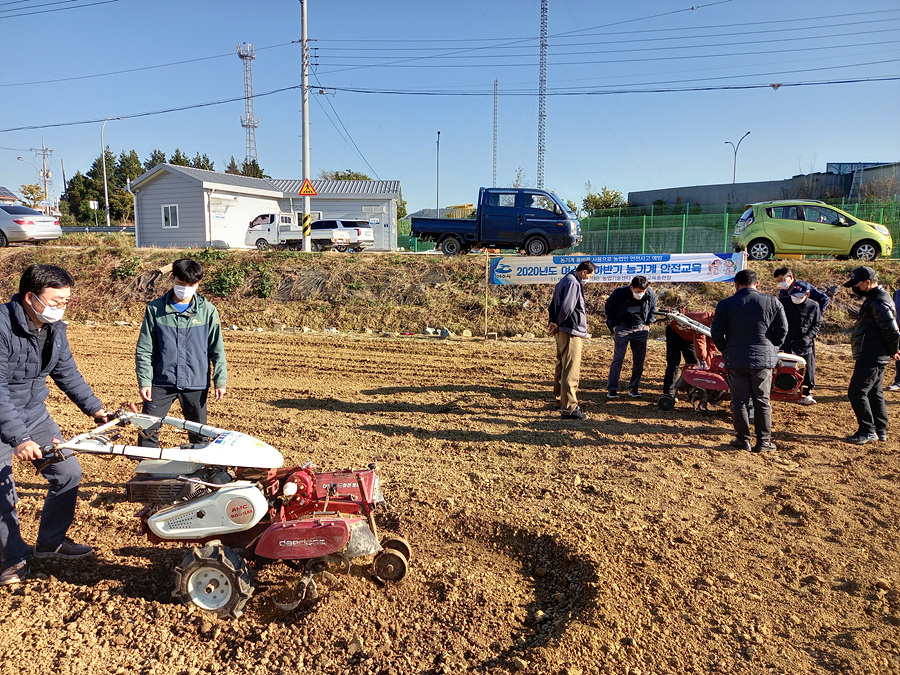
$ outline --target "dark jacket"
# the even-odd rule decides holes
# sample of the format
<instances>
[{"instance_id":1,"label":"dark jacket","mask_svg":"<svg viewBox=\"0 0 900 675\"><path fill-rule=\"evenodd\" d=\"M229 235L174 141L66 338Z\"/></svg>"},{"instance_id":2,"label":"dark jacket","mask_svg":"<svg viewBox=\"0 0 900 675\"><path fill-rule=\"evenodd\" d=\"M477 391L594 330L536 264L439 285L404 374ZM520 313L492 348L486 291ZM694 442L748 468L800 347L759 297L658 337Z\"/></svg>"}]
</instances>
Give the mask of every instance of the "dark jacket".
<instances>
[{"instance_id":1,"label":"dark jacket","mask_svg":"<svg viewBox=\"0 0 900 675\"><path fill-rule=\"evenodd\" d=\"M810 292L810 298L808 299L815 301L819 306L823 317L831 299L828 295L820 291L812 285ZM778 296L779 300L789 299L789 290L781 289Z\"/></svg>"},{"instance_id":2,"label":"dark jacket","mask_svg":"<svg viewBox=\"0 0 900 675\"><path fill-rule=\"evenodd\" d=\"M724 355L726 368L743 368L758 369L775 368L778 351L787 336L788 327L783 305L773 296L764 294L753 288L742 288L733 295L720 301L717 305L711 328L713 339Z\"/></svg>"},{"instance_id":3,"label":"dark jacket","mask_svg":"<svg viewBox=\"0 0 900 675\"><path fill-rule=\"evenodd\" d=\"M638 328L642 326L650 326L654 321L654 315L657 309L657 299L652 289L648 287L644 296L639 300L635 299L632 293L631 286L627 285L615 289L608 298L605 304L606 325L613 333L618 326L625 328Z\"/></svg>"},{"instance_id":4,"label":"dark jacket","mask_svg":"<svg viewBox=\"0 0 900 675\"><path fill-rule=\"evenodd\" d=\"M48 414L44 403L49 394L46 379L48 374L60 389L86 414L90 415L102 409L102 403L94 394L78 370L69 347L65 325L62 321L45 325L43 330L49 331L44 353L49 356L43 366L37 336L29 331L28 318L17 294L11 301L0 306L0 441L13 447L31 439L27 427Z\"/></svg>"},{"instance_id":5,"label":"dark jacket","mask_svg":"<svg viewBox=\"0 0 900 675\"><path fill-rule=\"evenodd\" d=\"M179 312L173 305L173 291L169 290L166 294L148 303L146 309L136 349L136 370L139 387L159 386L187 390L207 389L210 385L210 361L213 365L212 377L216 388L225 388L227 379L227 369L222 330L218 313L215 307L201 295L195 295L185 312Z\"/></svg>"},{"instance_id":6,"label":"dark jacket","mask_svg":"<svg viewBox=\"0 0 900 675\"><path fill-rule=\"evenodd\" d=\"M784 309L788 324L788 332L787 337L782 347L785 351L798 355L804 355L813 349L813 345L823 322L821 309L819 304L813 300L811 293L809 298L804 302L798 305L793 302L789 297L780 299Z\"/></svg>"},{"instance_id":7,"label":"dark jacket","mask_svg":"<svg viewBox=\"0 0 900 675\"><path fill-rule=\"evenodd\" d=\"M575 337L587 338L587 319L585 298L582 283L574 270L564 276L556 285L548 310L549 322L557 324L560 332L566 332Z\"/></svg>"},{"instance_id":8,"label":"dark jacket","mask_svg":"<svg viewBox=\"0 0 900 675\"><path fill-rule=\"evenodd\" d=\"M889 363L900 347L900 338L895 307L890 295L880 286L867 292L851 335L852 353L854 359L881 364Z\"/></svg>"}]
</instances>

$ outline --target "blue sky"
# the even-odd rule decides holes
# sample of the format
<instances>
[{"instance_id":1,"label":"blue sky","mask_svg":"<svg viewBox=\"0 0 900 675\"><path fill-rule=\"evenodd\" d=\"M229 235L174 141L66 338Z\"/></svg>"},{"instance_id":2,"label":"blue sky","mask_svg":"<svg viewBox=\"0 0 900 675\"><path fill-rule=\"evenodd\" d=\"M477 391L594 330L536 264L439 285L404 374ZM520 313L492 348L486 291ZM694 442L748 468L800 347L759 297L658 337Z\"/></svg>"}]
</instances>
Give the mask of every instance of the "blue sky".
<instances>
[{"instance_id":1,"label":"blue sky","mask_svg":"<svg viewBox=\"0 0 900 675\"><path fill-rule=\"evenodd\" d=\"M748 130L737 157L737 181L774 180L825 167L826 162L900 161L900 80L872 80L900 76L900 4L895 0L818 1L724 0L691 5L680 0L624 2L549 0L549 51L545 186L580 204L587 183L628 191L731 181L734 155L726 141L737 142ZM154 148L207 154L221 172L232 155L240 162L245 155L243 72L235 47L247 41L256 47L253 75L259 163L272 178L301 178L300 93L298 88L300 76L300 0L240 2L228 0L0 0L0 100L0 184L15 190L37 179L36 169L15 157L41 163L30 147L52 147L53 194L61 193L60 159L68 177L88 169L100 150L100 122L72 123L236 99L223 104L112 121L105 127L105 142L113 152L135 149L143 161ZM382 179L399 179L411 211L436 206L436 137L440 130L440 206L473 202L479 187L492 184L494 80L499 80L498 185L510 185L522 166L526 184L537 183L537 152L540 0L417 1L308 0L308 21L314 66L311 72L311 172L351 168Z\"/></svg>"}]
</instances>

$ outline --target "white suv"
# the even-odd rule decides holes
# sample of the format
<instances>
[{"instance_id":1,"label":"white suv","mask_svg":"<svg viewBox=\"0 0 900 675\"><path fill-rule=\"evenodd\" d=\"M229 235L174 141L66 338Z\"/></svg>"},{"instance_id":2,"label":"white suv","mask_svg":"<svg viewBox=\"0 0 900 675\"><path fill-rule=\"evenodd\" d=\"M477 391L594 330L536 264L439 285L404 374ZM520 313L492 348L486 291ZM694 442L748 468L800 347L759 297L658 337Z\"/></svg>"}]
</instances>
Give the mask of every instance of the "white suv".
<instances>
[{"instance_id":1,"label":"white suv","mask_svg":"<svg viewBox=\"0 0 900 675\"><path fill-rule=\"evenodd\" d=\"M335 220L320 220L312 224L312 229L334 229L346 232L350 238L350 244L347 246L335 246L336 250L344 252L348 250L356 252L361 252L367 248L374 246L374 234L372 229L367 221Z\"/></svg>"}]
</instances>

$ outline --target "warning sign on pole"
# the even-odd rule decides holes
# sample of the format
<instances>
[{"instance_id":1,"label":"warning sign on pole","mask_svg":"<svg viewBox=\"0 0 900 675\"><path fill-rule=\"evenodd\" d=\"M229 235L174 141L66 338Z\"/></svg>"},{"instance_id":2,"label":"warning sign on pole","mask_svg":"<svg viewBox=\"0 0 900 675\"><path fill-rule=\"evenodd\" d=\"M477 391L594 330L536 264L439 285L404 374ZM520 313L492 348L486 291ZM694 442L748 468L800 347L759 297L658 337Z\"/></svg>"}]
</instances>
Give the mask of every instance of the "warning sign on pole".
<instances>
[{"instance_id":1,"label":"warning sign on pole","mask_svg":"<svg viewBox=\"0 0 900 675\"><path fill-rule=\"evenodd\" d=\"M298 194L301 196L317 196L317 192L313 186L308 178L304 180Z\"/></svg>"}]
</instances>

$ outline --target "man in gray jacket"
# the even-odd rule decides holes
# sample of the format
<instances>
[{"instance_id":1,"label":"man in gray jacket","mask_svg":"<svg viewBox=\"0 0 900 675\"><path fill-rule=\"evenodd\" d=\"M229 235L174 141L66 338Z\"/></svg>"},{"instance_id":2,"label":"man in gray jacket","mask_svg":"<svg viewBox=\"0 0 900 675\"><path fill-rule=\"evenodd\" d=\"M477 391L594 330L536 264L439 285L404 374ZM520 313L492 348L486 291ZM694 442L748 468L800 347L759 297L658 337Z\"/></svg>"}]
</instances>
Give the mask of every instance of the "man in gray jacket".
<instances>
[{"instance_id":1,"label":"man in gray jacket","mask_svg":"<svg viewBox=\"0 0 900 675\"><path fill-rule=\"evenodd\" d=\"M753 452L772 451L777 448L771 439L771 410L769 401L773 369L776 365L778 351L788 332L787 320L781 303L773 296L760 293L757 289L758 279L756 272L745 269L734 275L735 293L717 304L711 327L713 339L724 355L732 401L733 423L737 437L729 444L736 449L751 450L750 441L749 407L751 399L755 413L756 443L752 448Z\"/></svg>"},{"instance_id":2,"label":"man in gray jacket","mask_svg":"<svg viewBox=\"0 0 900 675\"><path fill-rule=\"evenodd\" d=\"M580 377L582 339L587 337L587 318L583 284L594 275L595 267L591 261L582 261L574 271L568 273L557 283L548 309L549 319L548 334L556 338L556 361L554 379L554 393L558 400L555 408L560 410L562 418L585 420L587 416L578 405L576 393Z\"/></svg>"},{"instance_id":3,"label":"man in gray jacket","mask_svg":"<svg viewBox=\"0 0 900 675\"><path fill-rule=\"evenodd\" d=\"M9 302L0 306L0 559L0 586L21 583L28 575L29 548L21 537L16 506L18 500L11 465L12 455L23 461L31 461L50 484L43 506L34 554L36 558L72 559L86 557L93 552L89 546L74 542L65 535L75 516L77 492L81 477L81 468L75 456L45 466L41 448L62 440L60 429L50 416L45 404L49 392L46 382L48 376L83 412L99 421L107 421L107 413L78 370L68 344L65 324L61 320L70 298L74 280L64 269L51 265L32 265L25 270L20 280L18 294Z\"/></svg>"},{"instance_id":4,"label":"man in gray jacket","mask_svg":"<svg viewBox=\"0 0 900 675\"><path fill-rule=\"evenodd\" d=\"M858 422L858 429L854 434L846 438L847 442L860 445L878 440L885 441L887 437L888 414L883 394L882 385L885 368L892 361L900 360L900 337L895 308L891 297L879 284L875 270L865 266L854 269L844 286L852 289L854 294L864 299L851 335L852 353L855 363L848 390L848 395Z\"/></svg>"}]
</instances>

